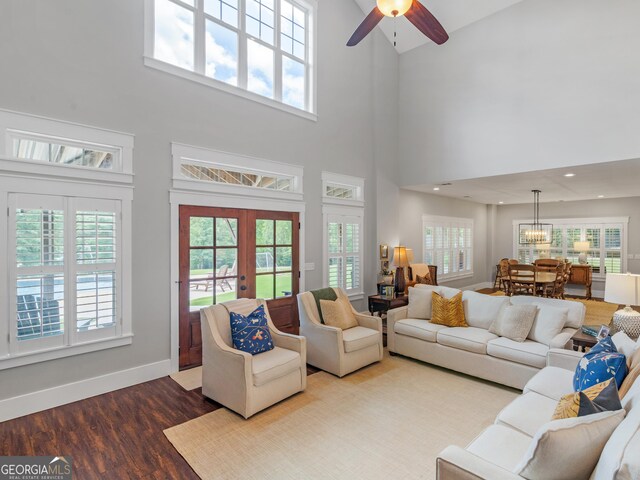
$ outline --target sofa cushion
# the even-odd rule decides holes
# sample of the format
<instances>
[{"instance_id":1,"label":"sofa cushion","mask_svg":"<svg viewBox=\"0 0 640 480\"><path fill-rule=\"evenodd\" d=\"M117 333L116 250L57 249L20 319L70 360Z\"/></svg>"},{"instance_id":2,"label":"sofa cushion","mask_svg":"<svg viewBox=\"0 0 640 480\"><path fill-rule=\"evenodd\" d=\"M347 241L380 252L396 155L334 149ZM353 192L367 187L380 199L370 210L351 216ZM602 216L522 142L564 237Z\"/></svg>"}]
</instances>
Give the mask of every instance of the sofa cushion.
<instances>
[{"instance_id":1,"label":"sofa cushion","mask_svg":"<svg viewBox=\"0 0 640 480\"><path fill-rule=\"evenodd\" d=\"M524 393L531 392L535 392L557 401L564 395L573 391L573 379L574 371L556 367L545 367L527 382L524 388Z\"/></svg>"},{"instance_id":2,"label":"sofa cushion","mask_svg":"<svg viewBox=\"0 0 640 480\"><path fill-rule=\"evenodd\" d=\"M270 382L300 368L301 364L300 354L295 351L277 347L271 350L252 357L252 368L253 384L258 387Z\"/></svg>"},{"instance_id":3,"label":"sofa cushion","mask_svg":"<svg viewBox=\"0 0 640 480\"><path fill-rule=\"evenodd\" d=\"M568 313L565 326L570 328L579 329L583 324L586 312L586 308L583 303L575 301L550 298L525 296L514 296L510 298L511 304L529 304L534 303L541 305L546 305L559 308L567 309Z\"/></svg>"},{"instance_id":4,"label":"sofa cushion","mask_svg":"<svg viewBox=\"0 0 640 480\"><path fill-rule=\"evenodd\" d=\"M489 462L499 466L509 471L513 471L526 452L531 442L531 437L510 428L499 425L492 425L484 430L480 435L467 446L466 450L475 455Z\"/></svg>"},{"instance_id":5,"label":"sofa cushion","mask_svg":"<svg viewBox=\"0 0 640 480\"><path fill-rule=\"evenodd\" d=\"M501 424L517 430L520 432L533 437L539 429L550 421L555 410L558 402L554 400L534 392L529 392L518 397L501 411L496 418L496 424Z\"/></svg>"},{"instance_id":6,"label":"sofa cushion","mask_svg":"<svg viewBox=\"0 0 640 480\"><path fill-rule=\"evenodd\" d=\"M347 353L356 351L379 343L380 339L380 333L379 331L359 326L343 331L343 339L344 349Z\"/></svg>"},{"instance_id":7,"label":"sofa cushion","mask_svg":"<svg viewBox=\"0 0 640 480\"><path fill-rule=\"evenodd\" d=\"M512 472L530 480L559 480L563 479L582 480L588 480L594 469L605 445L613 432L623 419L625 414L624 409L613 412L604 412L587 416L552 421L543 426L535 435L527 452L519 464Z\"/></svg>"},{"instance_id":8,"label":"sofa cushion","mask_svg":"<svg viewBox=\"0 0 640 480\"><path fill-rule=\"evenodd\" d=\"M462 291L455 288L443 286L437 286L438 290L443 297L448 299L452 298L456 295ZM431 285L421 284L415 284L413 288L422 288L431 289L435 288Z\"/></svg>"},{"instance_id":9,"label":"sofa cushion","mask_svg":"<svg viewBox=\"0 0 640 480\"><path fill-rule=\"evenodd\" d=\"M480 328L489 329L493 321L497 319L502 309L509 304L509 297L492 296L471 291L463 291L463 302L466 320L469 326Z\"/></svg>"},{"instance_id":10,"label":"sofa cushion","mask_svg":"<svg viewBox=\"0 0 640 480\"><path fill-rule=\"evenodd\" d=\"M500 337L493 340L489 341L487 347L487 353L491 356L538 368L544 368L546 364L546 358L549 347L545 345L529 340L522 342L517 342L505 337Z\"/></svg>"},{"instance_id":11,"label":"sofa cushion","mask_svg":"<svg viewBox=\"0 0 640 480\"><path fill-rule=\"evenodd\" d=\"M570 418L588 415L605 411L613 411L622 409L622 407L614 379L610 379L593 386L585 390L564 395L559 401L553 416L553 420L566 418Z\"/></svg>"},{"instance_id":12,"label":"sofa cushion","mask_svg":"<svg viewBox=\"0 0 640 480\"><path fill-rule=\"evenodd\" d=\"M462 292L460 292L453 297L449 299L442 296L437 292L432 292L432 311L431 322L435 324L444 325L450 327L467 327L462 300Z\"/></svg>"},{"instance_id":13,"label":"sofa cushion","mask_svg":"<svg viewBox=\"0 0 640 480\"><path fill-rule=\"evenodd\" d=\"M490 326L489 331L499 336L505 337L518 342L524 342L529 334L537 313L538 307L534 305L505 305L502 309L497 317Z\"/></svg>"},{"instance_id":14,"label":"sofa cushion","mask_svg":"<svg viewBox=\"0 0 640 480\"><path fill-rule=\"evenodd\" d=\"M475 353L483 354L487 354L487 342L499 338L495 335L490 333L485 329L472 327L453 327L439 331L437 335L437 343L448 346Z\"/></svg>"},{"instance_id":15,"label":"sofa cushion","mask_svg":"<svg viewBox=\"0 0 640 480\"><path fill-rule=\"evenodd\" d=\"M626 417L615 430L607 442L603 450L592 477L595 480L610 480L614 479L629 480L640 478L640 444L640 407L629 412Z\"/></svg>"},{"instance_id":16,"label":"sofa cushion","mask_svg":"<svg viewBox=\"0 0 640 480\"><path fill-rule=\"evenodd\" d=\"M423 319L427 320L431 318L432 314L432 292L440 292L439 288L435 286L428 286L432 288L419 288L409 287L408 292L408 310L407 314L408 318Z\"/></svg>"},{"instance_id":17,"label":"sofa cushion","mask_svg":"<svg viewBox=\"0 0 640 480\"><path fill-rule=\"evenodd\" d=\"M568 313L568 309L541 304L535 302L532 304L538 306L538 311L528 336L529 339L549 346L556 336L561 333L567 321Z\"/></svg>"},{"instance_id":18,"label":"sofa cushion","mask_svg":"<svg viewBox=\"0 0 640 480\"><path fill-rule=\"evenodd\" d=\"M394 323L394 332L398 334L404 335L435 343L438 332L444 329L451 328L441 325L433 324L427 320L415 319L404 319Z\"/></svg>"}]
</instances>

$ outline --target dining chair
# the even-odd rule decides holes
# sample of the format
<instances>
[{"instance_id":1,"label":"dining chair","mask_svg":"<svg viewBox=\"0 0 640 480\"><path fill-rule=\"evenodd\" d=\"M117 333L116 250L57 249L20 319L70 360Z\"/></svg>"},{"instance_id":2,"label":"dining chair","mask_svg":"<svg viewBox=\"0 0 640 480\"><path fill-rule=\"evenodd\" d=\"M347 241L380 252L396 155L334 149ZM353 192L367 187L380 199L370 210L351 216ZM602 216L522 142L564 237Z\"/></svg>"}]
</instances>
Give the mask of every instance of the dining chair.
<instances>
[{"instance_id":1,"label":"dining chair","mask_svg":"<svg viewBox=\"0 0 640 480\"><path fill-rule=\"evenodd\" d=\"M517 294L528 295L536 295L535 286L535 280L536 268L534 265L526 264L513 264L509 266L509 297Z\"/></svg>"},{"instance_id":2,"label":"dining chair","mask_svg":"<svg viewBox=\"0 0 640 480\"><path fill-rule=\"evenodd\" d=\"M493 288L496 289L496 288L505 292L506 293L508 292L509 272L509 258L502 258L496 268L496 277Z\"/></svg>"}]
</instances>

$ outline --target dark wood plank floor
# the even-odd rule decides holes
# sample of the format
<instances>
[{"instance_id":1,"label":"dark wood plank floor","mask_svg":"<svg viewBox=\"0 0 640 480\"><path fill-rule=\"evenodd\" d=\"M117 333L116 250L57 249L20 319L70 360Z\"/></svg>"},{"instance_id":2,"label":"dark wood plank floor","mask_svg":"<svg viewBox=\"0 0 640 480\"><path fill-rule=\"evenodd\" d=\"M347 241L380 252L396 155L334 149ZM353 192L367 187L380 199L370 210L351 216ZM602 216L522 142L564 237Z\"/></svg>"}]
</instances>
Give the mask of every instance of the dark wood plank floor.
<instances>
[{"instance_id":1,"label":"dark wood plank floor","mask_svg":"<svg viewBox=\"0 0 640 480\"><path fill-rule=\"evenodd\" d=\"M6 456L21 455L48 455L69 456L73 459L75 480L96 479L175 479L186 480L199 478L164 436L163 430L219 409L220 405L202 396L201 389L186 391L168 377L156 380L5 422L0 423L0 455ZM317 372L316 368L308 367L308 375Z\"/></svg>"}]
</instances>

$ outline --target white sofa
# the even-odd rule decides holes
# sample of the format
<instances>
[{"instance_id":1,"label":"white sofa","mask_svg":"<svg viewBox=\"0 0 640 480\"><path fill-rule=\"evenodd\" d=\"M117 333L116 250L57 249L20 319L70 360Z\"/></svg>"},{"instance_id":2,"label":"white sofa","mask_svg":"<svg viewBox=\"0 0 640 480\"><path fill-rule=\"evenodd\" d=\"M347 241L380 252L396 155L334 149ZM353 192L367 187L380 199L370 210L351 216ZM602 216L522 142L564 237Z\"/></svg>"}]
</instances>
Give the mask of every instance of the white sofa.
<instances>
[{"instance_id":1,"label":"white sofa","mask_svg":"<svg viewBox=\"0 0 640 480\"><path fill-rule=\"evenodd\" d=\"M582 353L553 348L548 355L548 366L535 375L526 385L522 394L499 413L494 424L486 429L464 449L456 446L447 447L437 458L437 480L476 480L480 479L495 480L518 480L525 477L513 473L530 448L534 436L542 426L549 423L559 400L562 395L573 392L573 375ZM546 466L555 472L556 478L589 478L593 480L636 480L640 478L640 382L636 381L622 400L622 405L626 412L626 416L609 437L599 458L579 459L580 452L576 452L570 438L566 438L566 450L559 452L556 464ZM576 473L567 475L567 467ZM587 472L580 475L576 474L581 469Z\"/></svg>"},{"instance_id":2,"label":"white sofa","mask_svg":"<svg viewBox=\"0 0 640 480\"><path fill-rule=\"evenodd\" d=\"M493 296L465 290L462 297L468 328L450 327L432 324L429 319L409 318L410 305L388 311L387 319L387 344L389 352L406 356L515 388L522 389L529 379L545 367L547 352L552 348L563 348L569 344L572 336L583 324L586 309L582 303L548 298L524 296L519 297ZM509 304L525 304L533 302L568 309L568 314L564 329L547 345L528 339L521 343L492 334L488 330L503 307ZM417 285L413 288L436 291L448 299L454 296L461 290L441 286ZM408 300L412 302L412 291Z\"/></svg>"}]
</instances>

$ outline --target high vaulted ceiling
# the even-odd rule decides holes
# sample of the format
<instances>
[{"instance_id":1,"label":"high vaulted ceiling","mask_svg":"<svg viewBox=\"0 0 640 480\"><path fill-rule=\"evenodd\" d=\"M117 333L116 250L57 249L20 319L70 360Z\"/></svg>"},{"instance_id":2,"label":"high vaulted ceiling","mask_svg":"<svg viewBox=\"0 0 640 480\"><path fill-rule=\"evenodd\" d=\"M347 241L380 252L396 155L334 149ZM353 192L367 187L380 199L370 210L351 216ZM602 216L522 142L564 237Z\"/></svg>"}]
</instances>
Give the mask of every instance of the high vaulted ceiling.
<instances>
[{"instance_id":1,"label":"high vaulted ceiling","mask_svg":"<svg viewBox=\"0 0 640 480\"><path fill-rule=\"evenodd\" d=\"M454 181L449 184L413 186L408 189L487 204L512 204L529 203L533 201L532 189L542 190L540 198L541 203L563 201L573 201L606 198L640 197L640 188L638 184L640 177L640 159L621 161L561 168L555 169Z\"/></svg>"},{"instance_id":2,"label":"high vaulted ceiling","mask_svg":"<svg viewBox=\"0 0 640 480\"><path fill-rule=\"evenodd\" d=\"M449 34L461 28L517 3L523 0L421 0L425 7L435 15ZM399 53L403 53L419 46L433 42L423 35L405 18L401 17L395 20L391 18L386 18L381 21L377 28L381 28L389 40L393 42L394 27L397 32L397 44L396 48ZM376 0L355 0L366 15L376 6ZM352 27L355 31L357 25Z\"/></svg>"}]
</instances>

